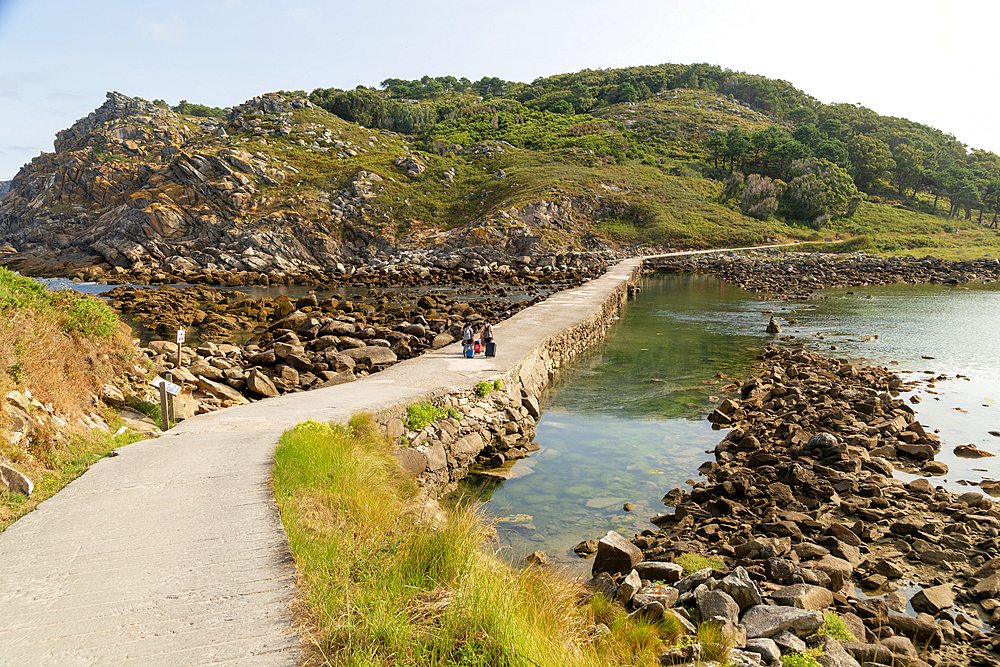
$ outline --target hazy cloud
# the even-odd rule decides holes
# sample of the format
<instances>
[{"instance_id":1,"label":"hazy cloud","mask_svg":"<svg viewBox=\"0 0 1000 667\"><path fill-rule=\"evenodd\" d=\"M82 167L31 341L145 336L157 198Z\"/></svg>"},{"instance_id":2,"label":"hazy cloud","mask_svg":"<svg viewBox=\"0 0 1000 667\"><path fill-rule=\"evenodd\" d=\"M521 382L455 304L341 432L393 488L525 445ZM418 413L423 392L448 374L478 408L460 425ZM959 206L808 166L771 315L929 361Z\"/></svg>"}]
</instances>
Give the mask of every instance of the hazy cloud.
<instances>
[{"instance_id":1,"label":"hazy cloud","mask_svg":"<svg viewBox=\"0 0 1000 667\"><path fill-rule=\"evenodd\" d=\"M180 41L187 31L187 23L182 19L175 17L170 19L156 21L144 19L139 19L139 26L144 37L150 38L159 42L172 44Z\"/></svg>"},{"instance_id":2,"label":"hazy cloud","mask_svg":"<svg viewBox=\"0 0 1000 667\"><path fill-rule=\"evenodd\" d=\"M290 12L290 16L297 21L306 22L311 22L315 19L313 13L305 7L299 5L292 8Z\"/></svg>"}]
</instances>

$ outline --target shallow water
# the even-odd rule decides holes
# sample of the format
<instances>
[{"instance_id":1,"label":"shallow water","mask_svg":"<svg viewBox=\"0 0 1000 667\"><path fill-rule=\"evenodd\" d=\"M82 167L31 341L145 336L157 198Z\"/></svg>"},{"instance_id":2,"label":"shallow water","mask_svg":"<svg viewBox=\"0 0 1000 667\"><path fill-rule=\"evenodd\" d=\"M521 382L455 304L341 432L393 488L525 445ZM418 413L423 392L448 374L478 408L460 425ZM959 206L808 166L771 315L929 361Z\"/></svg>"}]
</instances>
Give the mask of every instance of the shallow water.
<instances>
[{"instance_id":1,"label":"shallow water","mask_svg":"<svg viewBox=\"0 0 1000 667\"><path fill-rule=\"evenodd\" d=\"M714 430L706 418L731 376L746 379L763 344L775 339L763 332L772 311L792 340L781 344L798 345L825 354L887 366L907 380L923 380L913 392L924 400L914 407L922 424L940 432L942 451L938 458L950 466L950 473L933 481L955 491L971 490L958 480L979 481L1000 473L994 459L962 460L951 453L956 445L971 443L993 453L1000 451L1000 440L987 432L1000 429L996 404L1000 389L1000 286L893 286L823 292L826 298L807 302L766 301L708 275L661 275L645 277L641 294L632 301L606 340L563 369L541 398L544 410L534 437L542 449L514 466L515 477L501 484L471 481L460 490L466 500L486 500L485 512L496 519L503 547L514 557L539 549L574 569L586 567L570 550L581 539L601 537L612 528L627 535L652 527L647 518L665 510L659 499L671 488L698 479L697 468L726 432ZM630 513L623 510L625 501L637 505ZM863 335L878 335L877 340L861 341ZM948 377L927 385L926 378Z\"/></svg>"}]
</instances>

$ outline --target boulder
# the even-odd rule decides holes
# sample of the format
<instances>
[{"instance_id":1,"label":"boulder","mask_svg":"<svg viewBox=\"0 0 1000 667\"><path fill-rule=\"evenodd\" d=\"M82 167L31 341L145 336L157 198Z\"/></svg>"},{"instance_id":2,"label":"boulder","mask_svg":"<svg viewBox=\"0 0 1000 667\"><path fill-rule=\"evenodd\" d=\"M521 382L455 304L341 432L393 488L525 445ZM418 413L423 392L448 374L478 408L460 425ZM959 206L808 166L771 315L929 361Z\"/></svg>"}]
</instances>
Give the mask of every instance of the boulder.
<instances>
[{"instance_id":1,"label":"boulder","mask_svg":"<svg viewBox=\"0 0 1000 667\"><path fill-rule=\"evenodd\" d=\"M741 611L745 611L751 607L762 603L762 596L757 586L750 578L745 568L737 567L717 584L717 589L726 592L739 606Z\"/></svg>"},{"instance_id":2,"label":"boulder","mask_svg":"<svg viewBox=\"0 0 1000 667\"><path fill-rule=\"evenodd\" d=\"M754 638L747 640L744 650L750 652L759 654L765 664L773 664L779 662L781 655L781 650L772 638Z\"/></svg>"},{"instance_id":3,"label":"boulder","mask_svg":"<svg viewBox=\"0 0 1000 667\"><path fill-rule=\"evenodd\" d=\"M642 579L653 581L661 581L667 583L674 583L680 580L683 569L681 566L674 563L653 561L643 561L635 565L634 568Z\"/></svg>"},{"instance_id":4,"label":"boulder","mask_svg":"<svg viewBox=\"0 0 1000 667\"><path fill-rule=\"evenodd\" d=\"M956 595L951 584L942 584L937 586L923 588L911 597L910 602L916 611L935 615L942 611L951 607L954 605Z\"/></svg>"},{"instance_id":5,"label":"boulder","mask_svg":"<svg viewBox=\"0 0 1000 667\"><path fill-rule=\"evenodd\" d=\"M402 468L411 476L415 478L425 471L427 467L427 460L423 453L411 448L401 448L390 451Z\"/></svg>"},{"instance_id":6,"label":"boulder","mask_svg":"<svg viewBox=\"0 0 1000 667\"><path fill-rule=\"evenodd\" d=\"M633 569L619 584L618 589L613 600L623 606L627 606L632 600L635 594L642 586L641 580L637 572Z\"/></svg>"},{"instance_id":7,"label":"boulder","mask_svg":"<svg viewBox=\"0 0 1000 667\"><path fill-rule=\"evenodd\" d=\"M716 621L721 623L727 621L734 624L739 620L740 606L725 592L716 589L699 595L697 599L699 613L703 621Z\"/></svg>"},{"instance_id":8,"label":"boulder","mask_svg":"<svg viewBox=\"0 0 1000 667\"><path fill-rule=\"evenodd\" d=\"M814 633L824 622L823 614L817 611L807 610L784 606L757 605L749 609L742 618L742 623L746 629L748 638L770 637L786 630L800 636L805 636Z\"/></svg>"},{"instance_id":9,"label":"boulder","mask_svg":"<svg viewBox=\"0 0 1000 667\"><path fill-rule=\"evenodd\" d=\"M376 345L344 350L339 354L351 358L357 362L363 363L371 367L395 363L397 360L397 356L390 348Z\"/></svg>"},{"instance_id":10,"label":"boulder","mask_svg":"<svg viewBox=\"0 0 1000 667\"><path fill-rule=\"evenodd\" d=\"M834 597L832 592L825 588L808 584L795 584L781 589L772 593L770 597L779 605L808 610L823 610L833 604Z\"/></svg>"},{"instance_id":11,"label":"boulder","mask_svg":"<svg viewBox=\"0 0 1000 667\"><path fill-rule=\"evenodd\" d=\"M943 639L942 631L930 617L922 614L916 618L905 616L889 615L886 619L885 624L892 628L896 633L910 638L915 644L937 648L941 646Z\"/></svg>"},{"instance_id":12,"label":"boulder","mask_svg":"<svg viewBox=\"0 0 1000 667\"><path fill-rule=\"evenodd\" d=\"M207 379L199 375L197 384L200 389L224 401L229 401L234 405L241 405L251 402L239 392L227 385L221 384Z\"/></svg>"},{"instance_id":13,"label":"boulder","mask_svg":"<svg viewBox=\"0 0 1000 667\"><path fill-rule=\"evenodd\" d=\"M810 564L811 569L826 573L830 579L830 589L836 592L843 588L845 582L849 581L853 573L853 565L847 561L832 555L828 555L815 562Z\"/></svg>"},{"instance_id":14,"label":"boulder","mask_svg":"<svg viewBox=\"0 0 1000 667\"><path fill-rule=\"evenodd\" d=\"M124 395L118 388L111 384L107 383L102 386L100 393L100 399L106 404L114 408L119 409L123 408L126 404L126 400Z\"/></svg>"},{"instance_id":15,"label":"boulder","mask_svg":"<svg viewBox=\"0 0 1000 667\"><path fill-rule=\"evenodd\" d=\"M614 601L617 592L618 586L613 577L608 572L599 572L593 576L591 580L587 583L587 587L595 594L603 595L608 601Z\"/></svg>"},{"instance_id":16,"label":"boulder","mask_svg":"<svg viewBox=\"0 0 1000 667\"><path fill-rule=\"evenodd\" d=\"M821 634L817 636L818 644L824 652L816 658L817 662L824 667L860 667L859 662L850 654L845 649L839 641L827 635Z\"/></svg>"},{"instance_id":17,"label":"boulder","mask_svg":"<svg viewBox=\"0 0 1000 667\"><path fill-rule=\"evenodd\" d=\"M716 574L714 568L704 568L680 580L674 584L674 587L682 594L693 590Z\"/></svg>"},{"instance_id":18,"label":"boulder","mask_svg":"<svg viewBox=\"0 0 1000 667\"><path fill-rule=\"evenodd\" d=\"M265 397L273 397L278 395L279 393L272 381L262 372L258 368L254 368L247 374L246 385L247 389L254 394Z\"/></svg>"},{"instance_id":19,"label":"boulder","mask_svg":"<svg viewBox=\"0 0 1000 667\"><path fill-rule=\"evenodd\" d=\"M5 462L0 462L0 488L29 497L33 490L33 482L26 476Z\"/></svg>"},{"instance_id":20,"label":"boulder","mask_svg":"<svg viewBox=\"0 0 1000 667\"><path fill-rule=\"evenodd\" d=\"M636 564L642 561L642 554L641 550L617 532L609 531L605 537L600 540L592 569L595 575L600 572L617 573L631 572Z\"/></svg>"}]
</instances>

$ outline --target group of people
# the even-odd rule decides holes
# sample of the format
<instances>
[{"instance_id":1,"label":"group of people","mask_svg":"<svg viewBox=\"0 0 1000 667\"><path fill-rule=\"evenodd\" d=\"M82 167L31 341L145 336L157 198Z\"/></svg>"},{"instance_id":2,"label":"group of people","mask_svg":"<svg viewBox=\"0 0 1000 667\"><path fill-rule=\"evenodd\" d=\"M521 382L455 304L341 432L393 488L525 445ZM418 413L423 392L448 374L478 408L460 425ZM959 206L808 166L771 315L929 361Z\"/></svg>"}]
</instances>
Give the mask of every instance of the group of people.
<instances>
[{"instance_id":1,"label":"group of people","mask_svg":"<svg viewBox=\"0 0 1000 667\"><path fill-rule=\"evenodd\" d=\"M480 339L478 344L475 340L477 333L471 323L466 323L463 329L463 353L471 347L477 352L487 350L487 346L493 344L493 326L491 320L486 319L478 333Z\"/></svg>"}]
</instances>

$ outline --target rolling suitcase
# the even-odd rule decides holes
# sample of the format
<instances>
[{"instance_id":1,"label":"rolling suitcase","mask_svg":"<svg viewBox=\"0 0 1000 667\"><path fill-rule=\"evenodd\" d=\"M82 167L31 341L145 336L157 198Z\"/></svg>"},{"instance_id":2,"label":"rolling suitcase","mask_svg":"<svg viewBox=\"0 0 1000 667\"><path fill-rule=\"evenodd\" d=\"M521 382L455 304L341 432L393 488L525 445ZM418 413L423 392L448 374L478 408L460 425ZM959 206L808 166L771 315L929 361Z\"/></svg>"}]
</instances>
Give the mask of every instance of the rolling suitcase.
<instances>
[{"instance_id":1,"label":"rolling suitcase","mask_svg":"<svg viewBox=\"0 0 1000 667\"><path fill-rule=\"evenodd\" d=\"M466 358L473 358L474 354L474 349L471 345L466 347L465 346L464 354Z\"/></svg>"},{"instance_id":2,"label":"rolling suitcase","mask_svg":"<svg viewBox=\"0 0 1000 667\"><path fill-rule=\"evenodd\" d=\"M496 343L491 341L485 344L485 356L490 357L496 357Z\"/></svg>"}]
</instances>

